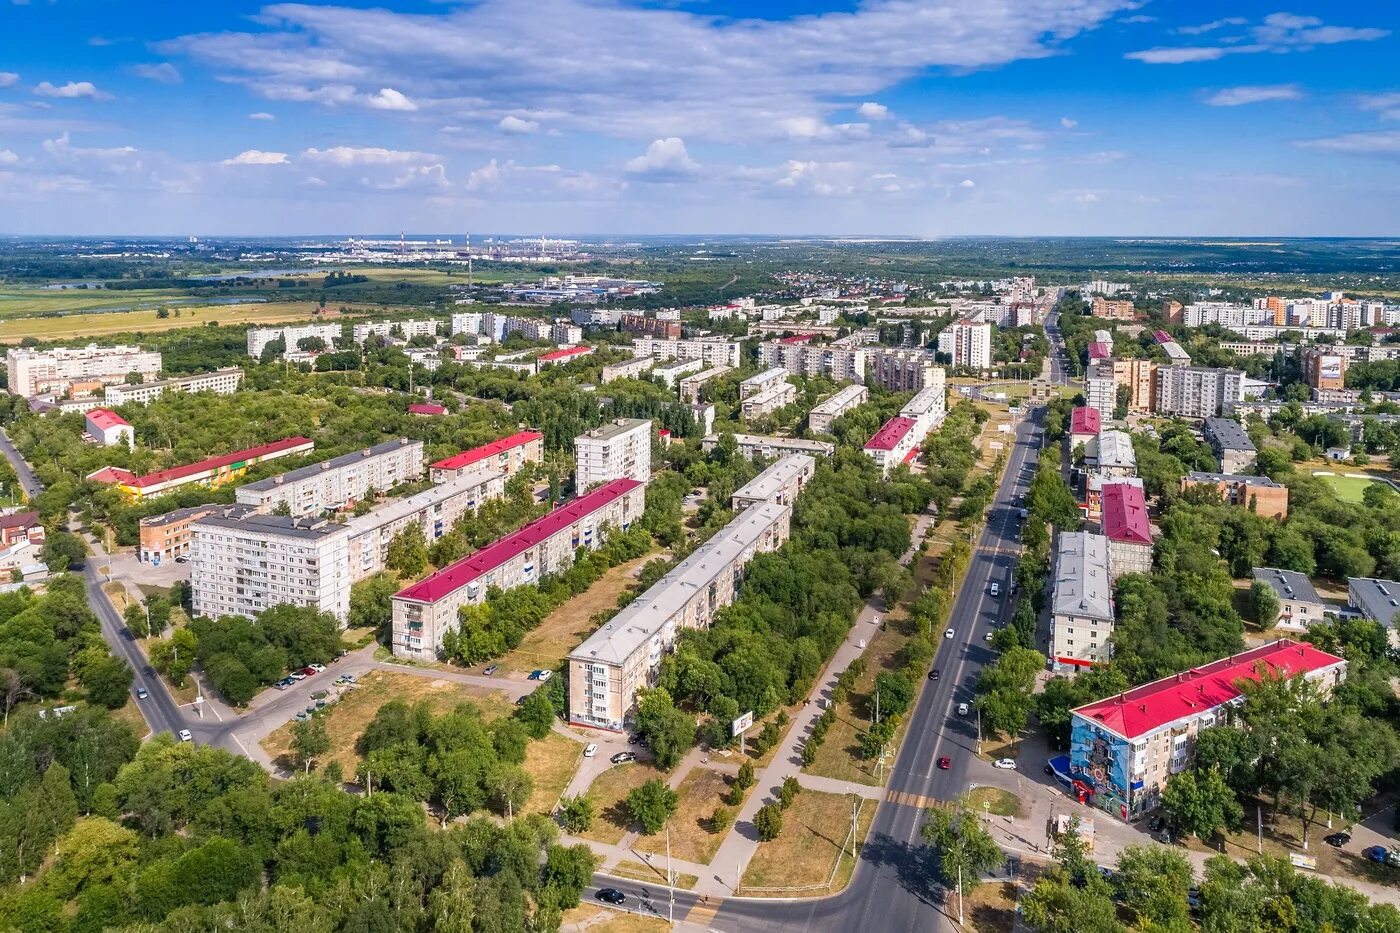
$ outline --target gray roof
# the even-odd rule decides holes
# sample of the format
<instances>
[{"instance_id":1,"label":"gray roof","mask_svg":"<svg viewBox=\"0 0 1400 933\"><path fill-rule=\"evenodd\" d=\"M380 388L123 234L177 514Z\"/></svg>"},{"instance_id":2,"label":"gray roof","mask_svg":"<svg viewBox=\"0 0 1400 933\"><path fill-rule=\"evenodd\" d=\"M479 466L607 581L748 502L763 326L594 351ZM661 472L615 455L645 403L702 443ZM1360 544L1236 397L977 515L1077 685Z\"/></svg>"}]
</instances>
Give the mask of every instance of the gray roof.
<instances>
[{"instance_id":1,"label":"gray roof","mask_svg":"<svg viewBox=\"0 0 1400 933\"><path fill-rule=\"evenodd\" d=\"M268 492L276 489L280 486L293 484L318 475L326 471L347 467L364 459L389 453L411 445L417 445L421 448L422 442L402 437L364 449L292 470L240 487L240 491L245 490L252 492Z\"/></svg>"},{"instance_id":2,"label":"gray roof","mask_svg":"<svg viewBox=\"0 0 1400 933\"><path fill-rule=\"evenodd\" d=\"M1109 567L1108 540L1102 535L1085 532L1062 532L1059 536L1055 567L1052 612L1056 615L1068 615L1113 621L1113 612Z\"/></svg>"},{"instance_id":3,"label":"gray roof","mask_svg":"<svg viewBox=\"0 0 1400 933\"><path fill-rule=\"evenodd\" d=\"M682 561L649 589L596 631L570 654L570 658L586 662L597 661L620 665L659 634L667 623L699 592L703 590L790 511L790 507L764 503L747 509Z\"/></svg>"},{"instance_id":4,"label":"gray roof","mask_svg":"<svg viewBox=\"0 0 1400 933\"><path fill-rule=\"evenodd\" d=\"M853 399L859 397L863 394L868 394L868 389L860 385L850 385L821 402L812 409L812 413L825 414L839 410Z\"/></svg>"},{"instance_id":5,"label":"gray roof","mask_svg":"<svg viewBox=\"0 0 1400 933\"><path fill-rule=\"evenodd\" d=\"M158 526L185 520L197 515L215 513L241 515L253 511L254 507L250 505L238 504L224 504L210 503L176 509L159 515L147 517L140 519L140 526Z\"/></svg>"},{"instance_id":6,"label":"gray roof","mask_svg":"<svg viewBox=\"0 0 1400 933\"><path fill-rule=\"evenodd\" d=\"M254 513L240 517L225 512L207 516L196 521L194 526L205 526L223 528L238 532L251 533L264 533L310 540L317 540L346 531L348 526L342 523L334 523L322 518L298 517Z\"/></svg>"},{"instance_id":7,"label":"gray roof","mask_svg":"<svg viewBox=\"0 0 1400 933\"><path fill-rule=\"evenodd\" d=\"M476 487L503 480L502 474L492 471L481 471L463 475L441 484L435 484L429 489L406 498L397 500L373 509L365 514L351 518L348 522L352 535L358 535L417 513Z\"/></svg>"},{"instance_id":8,"label":"gray roof","mask_svg":"<svg viewBox=\"0 0 1400 933\"><path fill-rule=\"evenodd\" d=\"M1347 578L1351 603L1366 616L1388 626L1394 625L1396 615L1400 613L1400 581L1395 581L1371 578Z\"/></svg>"},{"instance_id":9,"label":"gray roof","mask_svg":"<svg viewBox=\"0 0 1400 933\"><path fill-rule=\"evenodd\" d=\"M620 436L636 429L640 425L646 424L649 428L651 421L639 419L619 419L614 422L584 433L581 437L597 440L608 440Z\"/></svg>"},{"instance_id":10,"label":"gray roof","mask_svg":"<svg viewBox=\"0 0 1400 933\"><path fill-rule=\"evenodd\" d=\"M802 438L734 433L732 435L740 447L767 448L774 450L800 450L830 456L834 451L834 444ZM702 444L712 446L718 443L721 434L710 434L703 437Z\"/></svg>"},{"instance_id":11,"label":"gray roof","mask_svg":"<svg viewBox=\"0 0 1400 933\"><path fill-rule=\"evenodd\" d=\"M734 499L770 501L777 491L787 486L796 476L811 475L815 470L815 459L804 454L791 454L783 457L732 494Z\"/></svg>"},{"instance_id":12,"label":"gray roof","mask_svg":"<svg viewBox=\"0 0 1400 933\"><path fill-rule=\"evenodd\" d=\"M1216 483L1222 482L1241 483L1250 486L1281 488L1278 483L1266 477L1241 474L1231 474L1197 471L1191 471L1185 477L1188 481Z\"/></svg>"},{"instance_id":13,"label":"gray roof","mask_svg":"<svg viewBox=\"0 0 1400 933\"><path fill-rule=\"evenodd\" d=\"M1232 419L1220 418L1207 418L1204 424L1204 431L1207 441L1218 450L1236 450L1254 452L1256 448L1240 424Z\"/></svg>"},{"instance_id":14,"label":"gray roof","mask_svg":"<svg viewBox=\"0 0 1400 933\"><path fill-rule=\"evenodd\" d=\"M1096 449L1096 462L1099 467L1118 467L1135 468L1135 453L1130 436L1124 432L1116 430L1103 430L1098 435Z\"/></svg>"},{"instance_id":15,"label":"gray roof","mask_svg":"<svg viewBox=\"0 0 1400 933\"><path fill-rule=\"evenodd\" d=\"M782 367L773 367L743 380L741 385L763 385L769 382L777 380L785 380L788 375L788 371Z\"/></svg>"},{"instance_id":16,"label":"gray roof","mask_svg":"<svg viewBox=\"0 0 1400 933\"><path fill-rule=\"evenodd\" d=\"M1255 580L1261 580L1269 585L1281 600L1321 604L1323 601L1306 575L1294 571L1275 568L1261 568L1257 567L1252 569L1252 575Z\"/></svg>"}]
</instances>

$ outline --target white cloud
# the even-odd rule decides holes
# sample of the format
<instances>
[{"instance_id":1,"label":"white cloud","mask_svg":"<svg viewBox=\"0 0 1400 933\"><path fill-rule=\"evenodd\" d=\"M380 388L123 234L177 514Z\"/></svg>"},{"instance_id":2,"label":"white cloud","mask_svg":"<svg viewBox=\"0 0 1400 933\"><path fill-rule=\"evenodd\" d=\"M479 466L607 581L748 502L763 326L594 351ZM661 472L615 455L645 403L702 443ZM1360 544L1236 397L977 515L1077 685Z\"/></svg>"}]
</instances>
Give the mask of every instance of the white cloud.
<instances>
[{"instance_id":1,"label":"white cloud","mask_svg":"<svg viewBox=\"0 0 1400 933\"><path fill-rule=\"evenodd\" d=\"M289 160L287 153L271 151L265 151L253 149L244 151L233 157L222 161L222 165L257 165L262 166L287 164Z\"/></svg>"},{"instance_id":2,"label":"white cloud","mask_svg":"<svg viewBox=\"0 0 1400 933\"><path fill-rule=\"evenodd\" d=\"M323 150L315 148L307 148L302 154L302 158L308 161L323 163L344 167L355 165L399 165L417 162L430 162L437 161L437 157L424 153L409 151L398 151L375 147L353 147L339 146Z\"/></svg>"},{"instance_id":3,"label":"white cloud","mask_svg":"<svg viewBox=\"0 0 1400 933\"><path fill-rule=\"evenodd\" d=\"M958 187L968 189L976 187L976 183L971 179L964 179L958 183Z\"/></svg>"},{"instance_id":4,"label":"white cloud","mask_svg":"<svg viewBox=\"0 0 1400 933\"><path fill-rule=\"evenodd\" d=\"M513 134L526 134L535 132L540 127L537 121L524 119L513 115L507 115L501 119L497 125L501 131Z\"/></svg>"},{"instance_id":5,"label":"white cloud","mask_svg":"<svg viewBox=\"0 0 1400 933\"><path fill-rule=\"evenodd\" d=\"M677 137L653 140L645 154L627 161L625 168L628 174L661 178L675 178L693 175L698 171L700 166L690 156L682 139Z\"/></svg>"},{"instance_id":6,"label":"white cloud","mask_svg":"<svg viewBox=\"0 0 1400 933\"><path fill-rule=\"evenodd\" d=\"M276 119L273 114L265 112L255 112L248 114L248 119L260 121L272 121Z\"/></svg>"},{"instance_id":7,"label":"white cloud","mask_svg":"<svg viewBox=\"0 0 1400 933\"><path fill-rule=\"evenodd\" d=\"M1059 122L1062 127L1068 129L1072 129L1078 126L1078 121L1067 117L1061 117Z\"/></svg>"},{"instance_id":8,"label":"white cloud","mask_svg":"<svg viewBox=\"0 0 1400 933\"><path fill-rule=\"evenodd\" d=\"M20 79L20 74L13 72L0 72L0 88L7 88L16 85Z\"/></svg>"},{"instance_id":9,"label":"white cloud","mask_svg":"<svg viewBox=\"0 0 1400 933\"><path fill-rule=\"evenodd\" d=\"M1230 107L1273 101L1296 100L1303 96L1301 88L1294 83L1284 85L1264 85L1242 86L1221 89L1207 97L1204 102L1211 106Z\"/></svg>"},{"instance_id":10,"label":"white cloud","mask_svg":"<svg viewBox=\"0 0 1400 933\"><path fill-rule=\"evenodd\" d=\"M1128 52L1124 57L1128 59L1140 61L1149 64L1179 64L1218 60L1233 50L1222 47L1190 47L1168 48L1159 47L1140 51Z\"/></svg>"},{"instance_id":11,"label":"white cloud","mask_svg":"<svg viewBox=\"0 0 1400 933\"><path fill-rule=\"evenodd\" d=\"M33 89L33 93L40 96L55 98L88 98L96 100L103 100L110 99L110 95L100 91L90 82L69 82L61 86L56 86L47 81L43 81Z\"/></svg>"},{"instance_id":12,"label":"white cloud","mask_svg":"<svg viewBox=\"0 0 1400 933\"><path fill-rule=\"evenodd\" d=\"M392 88L384 87L378 93L367 98L367 102L371 108L381 110L392 111L411 112L419 110L418 105L400 92Z\"/></svg>"},{"instance_id":13,"label":"white cloud","mask_svg":"<svg viewBox=\"0 0 1400 933\"><path fill-rule=\"evenodd\" d=\"M863 102L856 110L857 114L863 118L869 120L883 120L889 118L889 110L887 106L876 102Z\"/></svg>"},{"instance_id":14,"label":"white cloud","mask_svg":"<svg viewBox=\"0 0 1400 933\"><path fill-rule=\"evenodd\" d=\"M1388 159L1400 159L1400 130L1352 133L1331 137L1300 141L1296 143L1299 147L1320 152L1378 157Z\"/></svg>"},{"instance_id":15,"label":"white cloud","mask_svg":"<svg viewBox=\"0 0 1400 933\"><path fill-rule=\"evenodd\" d=\"M6 149L0 149L0 165L13 165L19 163L19 157L13 151Z\"/></svg>"},{"instance_id":16,"label":"white cloud","mask_svg":"<svg viewBox=\"0 0 1400 933\"><path fill-rule=\"evenodd\" d=\"M1328 26L1320 18L1279 12L1265 16L1259 24L1245 29L1243 34L1221 38L1221 46L1161 47L1127 53L1124 57L1150 64L1178 64L1217 60L1227 55L1307 51L1319 46L1358 41L1374 41L1390 35L1390 30L1371 27ZM1181 33L1192 35L1210 32L1225 26L1247 26L1247 19L1229 18L1198 26L1179 29Z\"/></svg>"},{"instance_id":17,"label":"white cloud","mask_svg":"<svg viewBox=\"0 0 1400 933\"><path fill-rule=\"evenodd\" d=\"M1186 26L1176 29L1178 33L1186 35L1201 35L1228 26L1240 26L1247 25L1248 20L1241 17L1229 17L1194 26Z\"/></svg>"},{"instance_id":18,"label":"white cloud","mask_svg":"<svg viewBox=\"0 0 1400 933\"><path fill-rule=\"evenodd\" d=\"M183 79L179 71L169 62L154 64L136 64L132 69L135 74L141 77L161 83L170 84L180 84Z\"/></svg>"},{"instance_id":19,"label":"white cloud","mask_svg":"<svg viewBox=\"0 0 1400 933\"><path fill-rule=\"evenodd\" d=\"M494 185L500 178L500 167L497 160L493 158L485 165L480 168L469 173L466 183L467 190L476 190Z\"/></svg>"},{"instance_id":20,"label":"white cloud","mask_svg":"<svg viewBox=\"0 0 1400 933\"><path fill-rule=\"evenodd\" d=\"M1357 102L1359 107L1364 110L1377 111L1382 119L1400 119L1400 92L1389 92L1361 96Z\"/></svg>"}]
</instances>

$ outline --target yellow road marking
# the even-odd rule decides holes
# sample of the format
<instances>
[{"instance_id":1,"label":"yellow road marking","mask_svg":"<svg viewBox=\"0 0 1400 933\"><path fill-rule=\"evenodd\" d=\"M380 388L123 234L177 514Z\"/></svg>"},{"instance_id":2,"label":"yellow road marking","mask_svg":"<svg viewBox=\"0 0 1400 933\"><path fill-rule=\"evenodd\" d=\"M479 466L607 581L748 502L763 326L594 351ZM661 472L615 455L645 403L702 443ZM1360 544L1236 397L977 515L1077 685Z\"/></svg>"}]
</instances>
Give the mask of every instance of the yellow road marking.
<instances>
[{"instance_id":1,"label":"yellow road marking","mask_svg":"<svg viewBox=\"0 0 1400 933\"><path fill-rule=\"evenodd\" d=\"M697 901L684 918L684 922L701 926L705 926L714 918L723 902L721 899L713 899L704 903Z\"/></svg>"}]
</instances>

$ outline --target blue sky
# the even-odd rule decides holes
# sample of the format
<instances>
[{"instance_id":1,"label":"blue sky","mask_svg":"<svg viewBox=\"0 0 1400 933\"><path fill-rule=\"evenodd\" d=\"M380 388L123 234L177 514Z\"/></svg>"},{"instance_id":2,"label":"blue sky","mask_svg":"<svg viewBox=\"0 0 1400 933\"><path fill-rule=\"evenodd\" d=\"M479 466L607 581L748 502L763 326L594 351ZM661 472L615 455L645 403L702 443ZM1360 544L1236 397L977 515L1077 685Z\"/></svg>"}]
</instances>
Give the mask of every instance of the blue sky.
<instances>
[{"instance_id":1,"label":"blue sky","mask_svg":"<svg viewBox=\"0 0 1400 933\"><path fill-rule=\"evenodd\" d=\"M1400 5L1378 2L1055 0L784 0L742 3L729 0L502 0L315 4L125 3L114 0L0 1L0 233L270 234L387 232L896 234L1315 235L1385 236L1400 233Z\"/></svg>"}]
</instances>

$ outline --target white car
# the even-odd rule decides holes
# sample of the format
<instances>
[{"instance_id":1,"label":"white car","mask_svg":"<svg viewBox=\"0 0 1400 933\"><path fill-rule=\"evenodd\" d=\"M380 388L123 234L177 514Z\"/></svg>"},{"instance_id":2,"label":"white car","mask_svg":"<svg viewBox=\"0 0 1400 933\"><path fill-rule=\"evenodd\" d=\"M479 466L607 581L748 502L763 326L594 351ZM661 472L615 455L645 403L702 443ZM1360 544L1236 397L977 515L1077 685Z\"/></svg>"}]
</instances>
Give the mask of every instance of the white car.
<instances>
[{"instance_id":1,"label":"white car","mask_svg":"<svg viewBox=\"0 0 1400 933\"><path fill-rule=\"evenodd\" d=\"M192 742L193 738L191 731L187 729L181 729L178 733L179 740L182 742Z\"/></svg>"},{"instance_id":2,"label":"white car","mask_svg":"<svg viewBox=\"0 0 1400 933\"><path fill-rule=\"evenodd\" d=\"M880 614L874 614L871 620L871 624L879 625L881 620Z\"/></svg>"},{"instance_id":3,"label":"white car","mask_svg":"<svg viewBox=\"0 0 1400 933\"><path fill-rule=\"evenodd\" d=\"M553 674L553 670L543 670L538 678L540 682L546 682L551 678Z\"/></svg>"},{"instance_id":4,"label":"white car","mask_svg":"<svg viewBox=\"0 0 1400 933\"><path fill-rule=\"evenodd\" d=\"M326 669L325 665L317 663L313 663L308 665L311 669L318 673L324 672Z\"/></svg>"},{"instance_id":5,"label":"white car","mask_svg":"<svg viewBox=\"0 0 1400 933\"><path fill-rule=\"evenodd\" d=\"M954 629L950 627L945 630L944 637L946 639L952 639L954 636Z\"/></svg>"},{"instance_id":6,"label":"white car","mask_svg":"<svg viewBox=\"0 0 1400 933\"><path fill-rule=\"evenodd\" d=\"M967 703L958 703L957 710L958 715L963 716L967 716L969 713L969 707Z\"/></svg>"},{"instance_id":7,"label":"white car","mask_svg":"<svg viewBox=\"0 0 1400 933\"><path fill-rule=\"evenodd\" d=\"M598 746L594 743L589 743L584 750L583 755L586 758L592 758L597 754Z\"/></svg>"},{"instance_id":8,"label":"white car","mask_svg":"<svg viewBox=\"0 0 1400 933\"><path fill-rule=\"evenodd\" d=\"M996 769L1013 770L1016 768L1016 763L1014 759L1010 758L1002 758L997 760L993 764Z\"/></svg>"},{"instance_id":9,"label":"white car","mask_svg":"<svg viewBox=\"0 0 1400 933\"><path fill-rule=\"evenodd\" d=\"M993 641L994 637L993 632L987 632L984 636L984 641L989 643Z\"/></svg>"},{"instance_id":10,"label":"white car","mask_svg":"<svg viewBox=\"0 0 1400 933\"><path fill-rule=\"evenodd\" d=\"M990 595L993 597L998 597L1000 592L1000 587L998 583L994 582L990 586Z\"/></svg>"}]
</instances>

